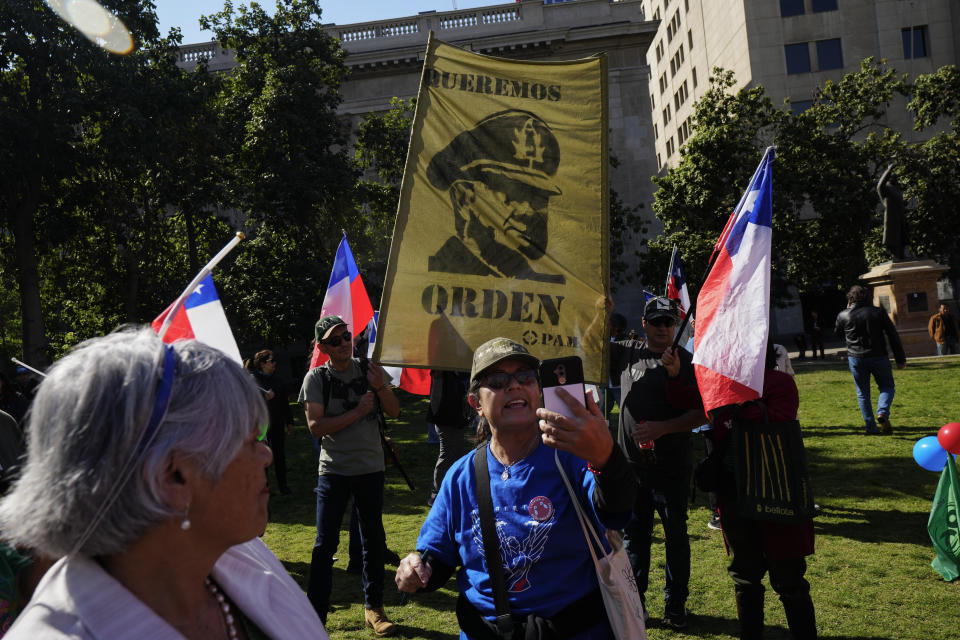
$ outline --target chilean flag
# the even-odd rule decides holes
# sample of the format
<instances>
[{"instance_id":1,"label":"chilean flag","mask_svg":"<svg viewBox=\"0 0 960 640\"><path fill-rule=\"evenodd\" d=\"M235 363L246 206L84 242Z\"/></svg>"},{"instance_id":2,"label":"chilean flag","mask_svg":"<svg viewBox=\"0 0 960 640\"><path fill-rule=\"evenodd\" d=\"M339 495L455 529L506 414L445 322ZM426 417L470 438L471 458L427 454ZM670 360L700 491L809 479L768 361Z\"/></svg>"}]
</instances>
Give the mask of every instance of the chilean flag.
<instances>
[{"instance_id":1,"label":"chilean flag","mask_svg":"<svg viewBox=\"0 0 960 640\"><path fill-rule=\"evenodd\" d=\"M399 381L398 387L410 393L428 396L430 392L431 377L429 369L421 369L394 367L382 367L394 381ZM368 358L372 358L376 336L377 326L379 319L379 311L375 311L373 317L367 327L368 333Z\"/></svg>"},{"instance_id":2,"label":"chilean flag","mask_svg":"<svg viewBox=\"0 0 960 640\"><path fill-rule=\"evenodd\" d=\"M212 279L212 275L208 274L184 301L177 311L163 338L163 342L170 343L183 339L195 339L220 350L242 365L240 354ZM150 324L154 330L159 332L166 317L173 307L173 303Z\"/></svg>"},{"instance_id":3,"label":"chilean flag","mask_svg":"<svg viewBox=\"0 0 960 640\"><path fill-rule=\"evenodd\" d=\"M321 310L321 316L334 315L340 316L354 336L365 328L373 317L373 309L345 234L338 247ZM310 364L311 368L324 364L329 358L315 344Z\"/></svg>"},{"instance_id":4,"label":"chilean flag","mask_svg":"<svg viewBox=\"0 0 960 640\"><path fill-rule=\"evenodd\" d=\"M765 355L768 336L772 225L772 163L774 159L774 147L768 147L742 198L727 223L714 249L715 262L699 293L693 362L705 411L758 398L763 389Z\"/></svg>"},{"instance_id":5,"label":"chilean flag","mask_svg":"<svg viewBox=\"0 0 960 640\"><path fill-rule=\"evenodd\" d=\"M669 268L667 282L667 290L666 297L672 299L680 301L681 320L690 309L690 300L679 249L674 245Z\"/></svg>"}]
</instances>

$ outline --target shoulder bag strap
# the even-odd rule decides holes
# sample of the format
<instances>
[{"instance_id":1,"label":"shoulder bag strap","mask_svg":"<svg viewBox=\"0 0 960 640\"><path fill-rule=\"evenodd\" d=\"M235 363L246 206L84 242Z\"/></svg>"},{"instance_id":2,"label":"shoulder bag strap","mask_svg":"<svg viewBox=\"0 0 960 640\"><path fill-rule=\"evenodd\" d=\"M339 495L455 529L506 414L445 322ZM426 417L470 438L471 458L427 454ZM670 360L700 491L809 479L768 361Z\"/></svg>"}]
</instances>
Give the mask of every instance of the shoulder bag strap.
<instances>
[{"instance_id":1,"label":"shoulder bag strap","mask_svg":"<svg viewBox=\"0 0 960 640\"><path fill-rule=\"evenodd\" d=\"M599 565L599 560L595 548L599 548L602 555L606 555L605 551L598 534L584 512L579 499L559 459L558 451L555 451L555 459L556 465L565 484L581 525L586 542L595 565Z\"/></svg>"},{"instance_id":2,"label":"shoulder bag strap","mask_svg":"<svg viewBox=\"0 0 960 640\"><path fill-rule=\"evenodd\" d=\"M495 523L487 460L487 444L476 450L474 464L479 515L485 558L491 581L495 606L497 629L503 638L513 638L513 624L507 594L506 584Z\"/></svg>"}]
</instances>

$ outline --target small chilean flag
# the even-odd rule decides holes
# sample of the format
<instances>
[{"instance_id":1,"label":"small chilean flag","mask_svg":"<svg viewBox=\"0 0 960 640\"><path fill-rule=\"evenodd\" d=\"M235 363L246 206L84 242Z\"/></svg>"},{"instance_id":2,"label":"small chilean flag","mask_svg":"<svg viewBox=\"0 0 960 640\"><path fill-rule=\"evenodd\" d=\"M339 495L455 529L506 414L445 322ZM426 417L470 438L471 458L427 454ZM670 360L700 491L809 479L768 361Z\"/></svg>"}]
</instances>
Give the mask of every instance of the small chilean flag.
<instances>
[{"instance_id":1,"label":"small chilean flag","mask_svg":"<svg viewBox=\"0 0 960 640\"><path fill-rule=\"evenodd\" d=\"M382 367L394 381L399 381L398 387L412 394L428 396L430 392L431 379L429 369L423 369L392 367ZM379 319L379 311L375 311L373 317L367 327L368 343L368 358L372 358L375 343L377 326Z\"/></svg>"},{"instance_id":2,"label":"small chilean flag","mask_svg":"<svg viewBox=\"0 0 960 640\"><path fill-rule=\"evenodd\" d=\"M715 247L715 262L698 295L694 360L696 375L705 411L758 398L763 390L765 354L769 328L769 309L772 227L772 163L774 159L774 147L768 147L742 198L727 223Z\"/></svg>"},{"instance_id":3,"label":"small chilean flag","mask_svg":"<svg viewBox=\"0 0 960 640\"><path fill-rule=\"evenodd\" d=\"M373 317L373 309L345 234L338 247L321 311L321 317L329 315L337 315L345 322L349 330L354 336L365 328ZM315 344L311 361L311 368L324 364L329 358Z\"/></svg>"},{"instance_id":4,"label":"small chilean flag","mask_svg":"<svg viewBox=\"0 0 960 640\"><path fill-rule=\"evenodd\" d=\"M667 281L667 292L666 297L680 301L681 319L686 315L690 308L690 300L687 285L685 278L681 256L678 248L674 246L671 258Z\"/></svg>"},{"instance_id":5,"label":"small chilean flag","mask_svg":"<svg viewBox=\"0 0 960 640\"><path fill-rule=\"evenodd\" d=\"M195 339L222 351L236 361L242 364L240 354L212 279L212 275L208 274L185 300L176 313L163 338L163 342L170 343L183 339ZM158 333L173 304L151 322L152 328Z\"/></svg>"}]
</instances>

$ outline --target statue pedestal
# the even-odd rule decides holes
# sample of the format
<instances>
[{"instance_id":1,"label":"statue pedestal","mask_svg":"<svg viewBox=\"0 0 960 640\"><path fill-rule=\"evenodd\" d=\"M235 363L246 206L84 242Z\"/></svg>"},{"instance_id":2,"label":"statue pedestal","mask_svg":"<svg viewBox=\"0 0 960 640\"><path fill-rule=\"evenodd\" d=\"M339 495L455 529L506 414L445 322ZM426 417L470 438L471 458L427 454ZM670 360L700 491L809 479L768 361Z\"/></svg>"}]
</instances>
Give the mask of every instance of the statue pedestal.
<instances>
[{"instance_id":1,"label":"statue pedestal","mask_svg":"<svg viewBox=\"0 0 960 640\"><path fill-rule=\"evenodd\" d=\"M948 268L931 260L913 260L884 263L876 266L867 273L860 276L861 280L873 288L873 304L885 309L898 331L907 357L936 355L936 345L928 335L927 328L930 316L937 312L939 304L937 289L937 281Z\"/></svg>"}]
</instances>

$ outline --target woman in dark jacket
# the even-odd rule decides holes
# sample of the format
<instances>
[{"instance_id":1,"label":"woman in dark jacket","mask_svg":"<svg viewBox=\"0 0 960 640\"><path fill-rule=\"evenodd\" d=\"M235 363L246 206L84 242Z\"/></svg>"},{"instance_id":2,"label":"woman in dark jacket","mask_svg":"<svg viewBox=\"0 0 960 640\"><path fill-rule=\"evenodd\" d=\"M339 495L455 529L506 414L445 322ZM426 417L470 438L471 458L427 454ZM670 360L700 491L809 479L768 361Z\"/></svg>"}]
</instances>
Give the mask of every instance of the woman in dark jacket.
<instances>
[{"instance_id":1,"label":"woman in dark jacket","mask_svg":"<svg viewBox=\"0 0 960 640\"><path fill-rule=\"evenodd\" d=\"M792 637L797 640L809 640L817 638L814 606L809 593L810 586L805 578L806 556L814 554L814 528L812 519L794 524L746 519L738 511L736 481L733 470L724 466L719 479L719 506L721 526L731 558L728 572L735 584L735 593L741 640L757 640L763 637L765 588L762 583L764 573L769 573L770 583L782 601ZM793 376L775 369L777 362L772 340L768 340L764 382L761 400L765 404L770 423L796 420L799 404L798 391ZM724 458L732 431L732 419L736 414L739 420L763 422L762 410L756 405L745 405L737 415L735 405L711 411L717 451ZM679 361L665 353L664 364L671 376L679 374ZM668 383L667 391L673 403L681 404L686 399Z\"/></svg>"},{"instance_id":2,"label":"woman in dark jacket","mask_svg":"<svg viewBox=\"0 0 960 640\"><path fill-rule=\"evenodd\" d=\"M280 492L285 495L291 493L287 483L287 473L285 453L285 438L288 425L292 425L293 417L282 382L275 377L276 363L273 352L269 350L261 350L250 360L246 361L246 368L253 374L264 396L269 412L269 427L267 433L267 441L273 453L273 463Z\"/></svg>"}]
</instances>

